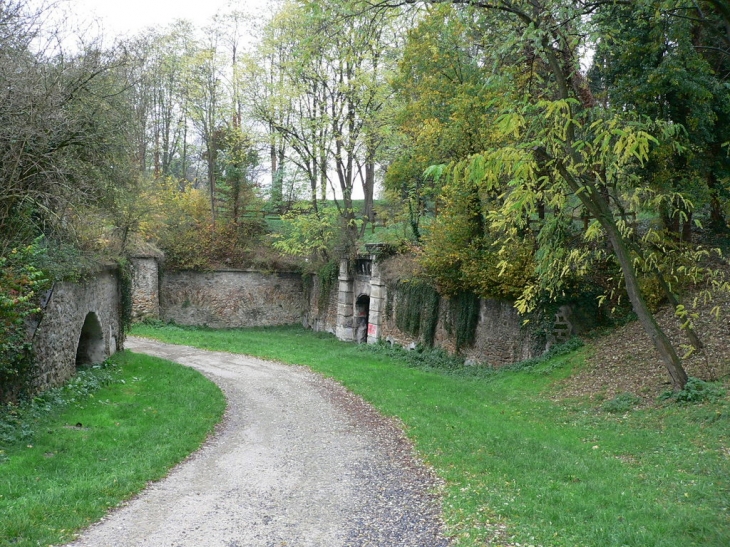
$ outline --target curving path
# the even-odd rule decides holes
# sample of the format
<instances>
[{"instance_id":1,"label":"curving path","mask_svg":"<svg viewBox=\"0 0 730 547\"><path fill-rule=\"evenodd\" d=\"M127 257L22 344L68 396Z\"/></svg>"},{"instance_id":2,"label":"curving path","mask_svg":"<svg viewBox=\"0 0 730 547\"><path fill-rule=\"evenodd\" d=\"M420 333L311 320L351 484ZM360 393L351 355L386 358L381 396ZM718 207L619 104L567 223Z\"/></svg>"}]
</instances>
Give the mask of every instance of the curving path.
<instances>
[{"instance_id":1,"label":"curving path","mask_svg":"<svg viewBox=\"0 0 730 547\"><path fill-rule=\"evenodd\" d=\"M304 369L232 354L212 352L131 337L124 343L127 349L168 359L197 369L221 386L228 400L228 410L219 430L202 448L163 479L83 533L72 547L281 547L397 546L408 547L437 547L450 545L443 533L438 500L429 493L436 486L431 475L413 459L411 447L393 422L380 416L372 408L337 384Z\"/></svg>"}]
</instances>

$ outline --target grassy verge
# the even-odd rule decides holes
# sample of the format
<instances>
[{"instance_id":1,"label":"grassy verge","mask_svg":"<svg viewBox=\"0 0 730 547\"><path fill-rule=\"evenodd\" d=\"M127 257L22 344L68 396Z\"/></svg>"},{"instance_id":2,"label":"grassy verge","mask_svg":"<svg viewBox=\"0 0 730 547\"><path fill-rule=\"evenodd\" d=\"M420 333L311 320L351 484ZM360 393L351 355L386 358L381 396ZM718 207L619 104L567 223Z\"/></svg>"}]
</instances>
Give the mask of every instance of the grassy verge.
<instances>
[{"instance_id":1,"label":"grassy verge","mask_svg":"<svg viewBox=\"0 0 730 547\"><path fill-rule=\"evenodd\" d=\"M225 408L225 399L217 387L195 371L163 360L124 352L113 357L113 366L98 372L102 379L96 382L93 370L78 385L48 394L20 412L21 416L4 416L1 440L0 465L0 545L31 546L63 543L72 539L74 532L103 516L109 509L143 488L148 481L162 478L171 466L180 461L197 448L219 420Z\"/></svg>"},{"instance_id":2,"label":"grassy verge","mask_svg":"<svg viewBox=\"0 0 730 547\"><path fill-rule=\"evenodd\" d=\"M588 347L526 369L482 376L445 366L444 370L418 368L384 350L365 349L295 327L268 329L218 330L139 326L134 334L210 349L250 354L309 366L343 383L387 414L400 417L421 454L447 482L443 512L458 545L481 545L493 538L493 545L684 547L693 546L727 546L730 542L730 403L726 397L701 404L683 406L670 402L646 409L608 412L588 406L585 402L553 400L554 384L584 362Z\"/></svg>"}]
</instances>

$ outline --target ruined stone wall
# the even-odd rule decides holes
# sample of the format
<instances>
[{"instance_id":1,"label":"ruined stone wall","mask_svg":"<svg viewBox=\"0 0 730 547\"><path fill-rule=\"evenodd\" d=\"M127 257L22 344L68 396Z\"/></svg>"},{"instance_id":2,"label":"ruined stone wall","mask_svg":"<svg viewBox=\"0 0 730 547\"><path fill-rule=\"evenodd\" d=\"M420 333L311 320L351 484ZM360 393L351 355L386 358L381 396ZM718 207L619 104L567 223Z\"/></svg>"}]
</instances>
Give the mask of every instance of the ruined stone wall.
<instances>
[{"instance_id":1,"label":"ruined stone wall","mask_svg":"<svg viewBox=\"0 0 730 547\"><path fill-rule=\"evenodd\" d=\"M510 301L483 298L480 302L480 313L473 347L462 348L462 353L467 360L491 365L497 367L514 363L540 355L545 351L545 343L522 326L522 320ZM392 309L389 316L383 312L380 327L380 335L382 339L407 347L418 343L417 339L399 330L395 323L395 313L398 303L396 298L392 303ZM449 322L448 314L450 306L447 298L442 297L439 308L439 318L435 334L434 345L453 353L455 349L455 335L446 328Z\"/></svg>"},{"instance_id":2,"label":"ruined stone wall","mask_svg":"<svg viewBox=\"0 0 730 547\"><path fill-rule=\"evenodd\" d=\"M36 389L40 390L61 384L75 373L77 357L84 364L102 361L123 347L123 340L121 320L120 287L116 267L108 267L83 283L58 282L42 299L43 315L39 324L30 325L36 367L33 384Z\"/></svg>"},{"instance_id":3,"label":"ruined stone wall","mask_svg":"<svg viewBox=\"0 0 730 547\"><path fill-rule=\"evenodd\" d=\"M281 325L301 322L305 306L302 279L298 273L264 273L253 271L232 270L208 272L164 272L160 288L160 315L162 320L174 322L181 325L193 325L220 328Z\"/></svg>"},{"instance_id":4,"label":"ruined stone wall","mask_svg":"<svg viewBox=\"0 0 730 547\"><path fill-rule=\"evenodd\" d=\"M132 266L133 273L132 294L132 318L135 320L141 320L146 318L159 319L160 315L159 274L158 262L156 258L152 257L133 257L130 259Z\"/></svg>"},{"instance_id":5,"label":"ruined stone wall","mask_svg":"<svg viewBox=\"0 0 730 547\"><path fill-rule=\"evenodd\" d=\"M311 279L310 288L307 295L308 299L308 305L303 318L303 324L305 328L310 328L318 332L328 332L332 334L336 334L336 329L338 310L338 287L336 282L327 295L321 295L322 290L320 280L315 274Z\"/></svg>"}]
</instances>

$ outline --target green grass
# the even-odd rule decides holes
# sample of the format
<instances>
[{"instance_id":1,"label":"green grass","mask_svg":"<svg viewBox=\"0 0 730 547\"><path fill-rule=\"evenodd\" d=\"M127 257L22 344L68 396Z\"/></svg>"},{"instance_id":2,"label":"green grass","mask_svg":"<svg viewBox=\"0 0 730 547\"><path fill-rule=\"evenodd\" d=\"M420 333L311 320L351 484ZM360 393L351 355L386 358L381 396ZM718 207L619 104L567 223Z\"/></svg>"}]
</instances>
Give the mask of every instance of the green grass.
<instances>
[{"instance_id":1,"label":"green grass","mask_svg":"<svg viewBox=\"0 0 730 547\"><path fill-rule=\"evenodd\" d=\"M124 352L114 356L113 361L119 365L115 381L91 393L76 394L65 401L52 401L48 412L28 411L21 435L6 435L0 455L0 546L29 546L57 544L71 540L74 532L99 519L112 507L144 488L147 482L163 477L171 466L183 459L198 447L220 419L225 408L225 400L218 387L195 371L163 360ZM26 433L30 426L35 434Z\"/></svg>"},{"instance_id":2,"label":"green grass","mask_svg":"<svg viewBox=\"0 0 730 547\"><path fill-rule=\"evenodd\" d=\"M730 545L730 405L727 398L698 405L680 405L668 402L656 407L619 413L602 411L580 401L553 401L554 383L582 365L590 347L555 358L530 369L482 376L416 368L381 351L369 350L295 327L262 329L219 330L137 326L133 334L210 349L249 354L304 365L335 378L388 415L399 416L421 455L445 481L444 516L459 545L481 545L497 534L496 546L509 542L538 546L596 546L677 547ZM499 525L508 527L500 534Z\"/></svg>"}]
</instances>

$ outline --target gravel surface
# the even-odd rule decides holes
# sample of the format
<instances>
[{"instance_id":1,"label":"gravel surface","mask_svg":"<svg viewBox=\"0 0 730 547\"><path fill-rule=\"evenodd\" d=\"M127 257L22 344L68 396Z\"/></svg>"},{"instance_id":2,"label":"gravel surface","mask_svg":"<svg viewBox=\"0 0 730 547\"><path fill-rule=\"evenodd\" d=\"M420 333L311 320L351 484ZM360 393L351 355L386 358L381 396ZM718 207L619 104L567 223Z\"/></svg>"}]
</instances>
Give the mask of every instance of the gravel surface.
<instances>
[{"instance_id":1,"label":"gravel surface","mask_svg":"<svg viewBox=\"0 0 730 547\"><path fill-rule=\"evenodd\" d=\"M433 494L438 485L431 474L414 459L412 448L394 422L379 415L371 407L339 385L304 369L232 354L212 352L130 337L125 346L132 351L158 356L197 369L221 386L228 400L228 411L218 431L202 448L163 479L83 533L71 547L161 546L174 547L374 546L435 547L450 545L443 532L438 498Z\"/></svg>"}]
</instances>

